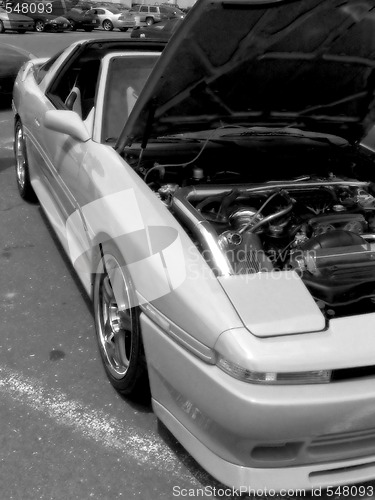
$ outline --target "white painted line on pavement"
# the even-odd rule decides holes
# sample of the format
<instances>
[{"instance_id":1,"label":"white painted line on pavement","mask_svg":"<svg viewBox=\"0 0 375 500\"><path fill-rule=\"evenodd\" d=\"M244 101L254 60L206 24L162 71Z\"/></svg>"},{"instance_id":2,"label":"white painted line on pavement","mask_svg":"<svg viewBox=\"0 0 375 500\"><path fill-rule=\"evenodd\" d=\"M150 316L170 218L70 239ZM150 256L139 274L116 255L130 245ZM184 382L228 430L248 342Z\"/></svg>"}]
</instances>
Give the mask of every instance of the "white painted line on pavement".
<instances>
[{"instance_id":1,"label":"white painted line on pavement","mask_svg":"<svg viewBox=\"0 0 375 500\"><path fill-rule=\"evenodd\" d=\"M58 424L69 428L85 437L90 439L103 446L112 450L117 449L127 457L134 460L139 464L149 464L161 473L172 474L180 479L184 479L192 484L199 484L192 475L184 471L182 465L171 450L167 447L157 435L153 434L145 436L127 423L112 416L99 409L95 409L78 400L69 400L66 394L58 390L47 389L38 380L27 377L21 373L0 365L0 393L15 401L44 414Z\"/></svg>"}]
</instances>

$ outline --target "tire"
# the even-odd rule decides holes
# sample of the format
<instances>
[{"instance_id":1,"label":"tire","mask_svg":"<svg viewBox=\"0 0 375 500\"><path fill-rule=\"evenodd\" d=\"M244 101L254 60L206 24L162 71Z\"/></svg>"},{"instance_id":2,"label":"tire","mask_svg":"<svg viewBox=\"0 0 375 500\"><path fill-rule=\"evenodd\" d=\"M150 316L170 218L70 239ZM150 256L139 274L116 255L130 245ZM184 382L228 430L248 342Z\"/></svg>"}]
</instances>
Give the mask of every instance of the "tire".
<instances>
[{"instance_id":1,"label":"tire","mask_svg":"<svg viewBox=\"0 0 375 500\"><path fill-rule=\"evenodd\" d=\"M86 32L92 32L94 28L85 27L84 30Z\"/></svg>"},{"instance_id":2,"label":"tire","mask_svg":"<svg viewBox=\"0 0 375 500\"><path fill-rule=\"evenodd\" d=\"M2 21L0 19L0 33L4 33L5 31L4 25Z\"/></svg>"},{"instance_id":3,"label":"tire","mask_svg":"<svg viewBox=\"0 0 375 500\"><path fill-rule=\"evenodd\" d=\"M25 34L26 30L18 30L16 31L20 34Z\"/></svg>"},{"instance_id":4,"label":"tire","mask_svg":"<svg viewBox=\"0 0 375 500\"><path fill-rule=\"evenodd\" d=\"M120 28L121 33L122 32L124 32L128 31L128 28Z\"/></svg>"},{"instance_id":5,"label":"tire","mask_svg":"<svg viewBox=\"0 0 375 500\"><path fill-rule=\"evenodd\" d=\"M111 243L106 243L102 250L102 256L95 275L93 297L95 325L99 349L107 376L115 389L120 393L126 396L130 396L144 402L149 401L150 395L146 361L144 351L139 320L140 310L138 306L134 304L135 291L130 277L119 251ZM116 298L112 284L116 281L117 294ZM122 305L118 306L120 300Z\"/></svg>"},{"instance_id":6,"label":"tire","mask_svg":"<svg viewBox=\"0 0 375 500\"><path fill-rule=\"evenodd\" d=\"M151 17L147 17L145 22L146 22L147 25L150 26L154 24L154 19Z\"/></svg>"},{"instance_id":7,"label":"tire","mask_svg":"<svg viewBox=\"0 0 375 500\"><path fill-rule=\"evenodd\" d=\"M112 31L113 29L113 24L109 19L105 19L102 23L102 26L105 31Z\"/></svg>"},{"instance_id":8,"label":"tire","mask_svg":"<svg viewBox=\"0 0 375 500\"><path fill-rule=\"evenodd\" d=\"M35 193L30 182L29 168L28 164L26 146L24 138L23 129L21 122L17 119L15 126L15 131L14 152L16 164L16 179L18 188L20 195L24 200L31 201L35 201L36 197Z\"/></svg>"},{"instance_id":9,"label":"tire","mask_svg":"<svg viewBox=\"0 0 375 500\"><path fill-rule=\"evenodd\" d=\"M75 21L70 21L71 25L71 31L76 31L77 29L77 23L73 22Z\"/></svg>"},{"instance_id":10,"label":"tire","mask_svg":"<svg viewBox=\"0 0 375 500\"><path fill-rule=\"evenodd\" d=\"M39 32L39 33L44 31L45 29L45 24L43 20L37 19L39 20L36 20L34 25L35 29L35 31Z\"/></svg>"}]
</instances>

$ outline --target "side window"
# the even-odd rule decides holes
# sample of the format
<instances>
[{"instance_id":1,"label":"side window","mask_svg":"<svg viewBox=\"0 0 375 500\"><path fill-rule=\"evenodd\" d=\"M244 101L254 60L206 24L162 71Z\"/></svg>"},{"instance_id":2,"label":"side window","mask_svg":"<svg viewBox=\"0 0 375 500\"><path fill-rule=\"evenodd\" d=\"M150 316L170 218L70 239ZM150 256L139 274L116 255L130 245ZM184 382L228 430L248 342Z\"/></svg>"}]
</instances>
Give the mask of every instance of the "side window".
<instances>
[{"instance_id":1,"label":"side window","mask_svg":"<svg viewBox=\"0 0 375 500\"><path fill-rule=\"evenodd\" d=\"M100 59L85 61L75 61L66 71L59 75L48 91L47 95L57 109L70 109L78 112L84 121L94 105L100 66Z\"/></svg>"},{"instance_id":2,"label":"side window","mask_svg":"<svg viewBox=\"0 0 375 500\"><path fill-rule=\"evenodd\" d=\"M153 13L157 13L157 8L155 7L150 7L150 12Z\"/></svg>"},{"instance_id":3,"label":"side window","mask_svg":"<svg viewBox=\"0 0 375 500\"><path fill-rule=\"evenodd\" d=\"M62 52L61 50L60 52L51 58L42 65L38 70L36 76L35 74L35 79L38 85L40 84L43 79L45 75L49 70L61 54Z\"/></svg>"},{"instance_id":4,"label":"side window","mask_svg":"<svg viewBox=\"0 0 375 500\"><path fill-rule=\"evenodd\" d=\"M147 14L148 10L148 7L144 6L141 6L140 8L140 12L146 12Z\"/></svg>"},{"instance_id":5,"label":"side window","mask_svg":"<svg viewBox=\"0 0 375 500\"><path fill-rule=\"evenodd\" d=\"M98 9L97 12L99 15L105 14L105 11L102 9Z\"/></svg>"}]
</instances>

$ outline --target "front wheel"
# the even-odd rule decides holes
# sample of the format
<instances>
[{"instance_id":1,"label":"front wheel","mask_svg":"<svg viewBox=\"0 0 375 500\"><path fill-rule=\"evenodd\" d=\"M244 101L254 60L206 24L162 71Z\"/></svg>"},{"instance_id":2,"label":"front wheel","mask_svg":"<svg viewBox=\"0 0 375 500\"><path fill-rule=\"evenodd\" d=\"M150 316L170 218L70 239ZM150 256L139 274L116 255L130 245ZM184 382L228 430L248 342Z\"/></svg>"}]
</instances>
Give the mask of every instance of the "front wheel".
<instances>
[{"instance_id":1,"label":"front wheel","mask_svg":"<svg viewBox=\"0 0 375 500\"><path fill-rule=\"evenodd\" d=\"M94 315L99 349L104 365L106 373L111 383L121 394L135 397L140 400L149 400L149 389L146 363L141 334L139 315L141 311L135 301L135 292L133 284L119 251L108 243L102 252L102 256L95 275L93 300L94 304Z\"/></svg>"},{"instance_id":2,"label":"front wheel","mask_svg":"<svg viewBox=\"0 0 375 500\"><path fill-rule=\"evenodd\" d=\"M154 19L150 17L149 17L147 18L146 19L146 23L148 26L152 26L150 25L154 24Z\"/></svg>"},{"instance_id":3,"label":"front wheel","mask_svg":"<svg viewBox=\"0 0 375 500\"><path fill-rule=\"evenodd\" d=\"M108 19L107 19L103 21L102 26L105 31L111 31L113 30L113 26L112 22Z\"/></svg>"},{"instance_id":4,"label":"front wheel","mask_svg":"<svg viewBox=\"0 0 375 500\"><path fill-rule=\"evenodd\" d=\"M71 27L70 26L71 31L76 31L77 29L77 23L73 21L70 21Z\"/></svg>"},{"instance_id":5,"label":"front wheel","mask_svg":"<svg viewBox=\"0 0 375 500\"><path fill-rule=\"evenodd\" d=\"M40 20L36 20L35 23L35 31L39 32L43 32L45 28L45 24L44 21Z\"/></svg>"},{"instance_id":6,"label":"front wheel","mask_svg":"<svg viewBox=\"0 0 375 500\"><path fill-rule=\"evenodd\" d=\"M0 19L0 33L4 33L5 31L4 25L2 21Z\"/></svg>"},{"instance_id":7,"label":"front wheel","mask_svg":"<svg viewBox=\"0 0 375 500\"><path fill-rule=\"evenodd\" d=\"M29 168L27 158L27 154L25 141L23 132L23 128L21 122L17 120L15 127L15 133L14 150L16 165L16 179L19 192L22 198L28 201L35 201L36 197L30 181Z\"/></svg>"}]
</instances>

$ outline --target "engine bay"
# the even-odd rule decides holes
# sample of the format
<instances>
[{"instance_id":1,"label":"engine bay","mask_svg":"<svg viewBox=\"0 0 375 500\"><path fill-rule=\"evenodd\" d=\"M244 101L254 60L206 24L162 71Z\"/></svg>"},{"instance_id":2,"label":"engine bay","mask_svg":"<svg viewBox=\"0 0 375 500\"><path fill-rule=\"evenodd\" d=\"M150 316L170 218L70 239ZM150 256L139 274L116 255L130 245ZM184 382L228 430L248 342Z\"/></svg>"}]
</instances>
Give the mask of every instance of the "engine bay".
<instances>
[{"instance_id":1,"label":"engine bay","mask_svg":"<svg viewBox=\"0 0 375 500\"><path fill-rule=\"evenodd\" d=\"M250 172L245 167L244 151L251 156L248 146L225 149L216 146L193 162L177 163L167 162L162 158L156 162L145 164L141 173L145 180L187 230L190 236L217 275L244 274L296 270L324 314L330 317L373 311L375 306L375 185L370 179L371 164L363 155L353 155L353 148L335 148L323 143L318 145L295 143L295 151L288 139L280 149L280 139L267 150L257 147L253 152L254 163L261 159L264 166L279 160L278 170L265 168ZM265 150L268 160L264 161Z\"/></svg>"}]
</instances>

